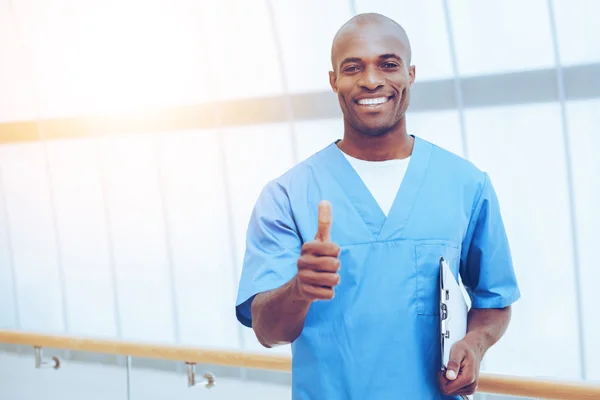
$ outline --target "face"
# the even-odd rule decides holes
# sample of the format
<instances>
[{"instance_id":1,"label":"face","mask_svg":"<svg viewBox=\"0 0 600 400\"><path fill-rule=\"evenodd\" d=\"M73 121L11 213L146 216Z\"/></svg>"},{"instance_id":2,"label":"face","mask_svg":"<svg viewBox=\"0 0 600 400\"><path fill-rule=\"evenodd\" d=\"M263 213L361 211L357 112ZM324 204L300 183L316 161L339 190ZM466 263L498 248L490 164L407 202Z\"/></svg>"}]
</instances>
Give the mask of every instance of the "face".
<instances>
[{"instance_id":1,"label":"face","mask_svg":"<svg viewBox=\"0 0 600 400\"><path fill-rule=\"evenodd\" d=\"M334 45L332 56L334 71L330 72L330 82L333 89L338 95L341 108L347 123L358 132L370 136L380 136L392 131L403 118L409 105L410 91L415 75L415 67L409 65L409 49L393 27L382 25L368 25L343 32Z\"/></svg>"}]
</instances>

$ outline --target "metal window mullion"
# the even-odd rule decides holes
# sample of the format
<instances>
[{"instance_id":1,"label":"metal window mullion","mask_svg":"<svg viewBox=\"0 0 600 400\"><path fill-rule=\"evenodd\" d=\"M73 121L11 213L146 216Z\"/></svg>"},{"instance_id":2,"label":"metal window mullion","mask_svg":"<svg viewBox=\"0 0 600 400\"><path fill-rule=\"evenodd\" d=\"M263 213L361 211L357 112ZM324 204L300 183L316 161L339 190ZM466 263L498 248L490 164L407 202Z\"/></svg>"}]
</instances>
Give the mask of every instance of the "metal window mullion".
<instances>
[{"instance_id":1,"label":"metal window mullion","mask_svg":"<svg viewBox=\"0 0 600 400\"><path fill-rule=\"evenodd\" d=\"M356 0L348 0L348 2L349 10L352 16L356 16L357 14L357 9Z\"/></svg>"},{"instance_id":2,"label":"metal window mullion","mask_svg":"<svg viewBox=\"0 0 600 400\"><path fill-rule=\"evenodd\" d=\"M17 282L16 271L16 267L14 261L14 253L12 236L7 205L6 200L2 174L2 169L0 164L0 203L2 203L2 210L3 217L6 222L5 227L8 260L11 273L11 278L13 289L13 302L15 317L15 326L20 331L21 327Z\"/></svg>"},{"instance_id":3,"label":"metal window mullion","mask_svg":"<svg viewBox=\"0 0 600 400\"><path fill-rule=\"evenodd\" d=\"M560 107L561 117L561 128L563 139L563 145L566 165L565 165L567 181L571 236L572 246L572 257L575 288L576 310L576 315L578 327L579 353L581 376L583 380L587 380L584 325L583 308L583 294L581 288L581 268L578 249L579 242L578 237L577 214L575 208L575 201L573 171L572 156L572 150L570 145L568 121L566 92L563 67L561 61L558 40L558 33L556 23L556 17L553 0L547 0L555 64L557 90Z\"/></svg>"},{"instance_id":4,"label":"metal window mullion","mask_svg":"<svg viewBox=\"0 0 600 400\"><path fill-rule=\"evenodd\" d=\"M443 0L443 9L450 54L452 71L453 82L456 104L456 108L458 109L460 130L462 145L463 157L469 160L469 155L467 139L464 100L459 69L458 64L454 34L452 26L452 20L449 7L448 0Z\"/></svg>"},{"instance_id":5,"label":"metal window mullion","mask_svg":"<svg viewBox=\"0 0 600 400\"><path fill-rule=\"evenodd\" d=\"M174 339L177 343L181 343L181 334L179 312L177 293L177 286L175 277L172 232L171 225L169 221L169 215L168 206L166 198L165 179L160 157L159 143L158 136L154 136L154 144L156 169L161 207L161 214L164 230L164 234L165 246L168 268L169 287L171 294L171 301Z\"/></svg>"}]
</instances>

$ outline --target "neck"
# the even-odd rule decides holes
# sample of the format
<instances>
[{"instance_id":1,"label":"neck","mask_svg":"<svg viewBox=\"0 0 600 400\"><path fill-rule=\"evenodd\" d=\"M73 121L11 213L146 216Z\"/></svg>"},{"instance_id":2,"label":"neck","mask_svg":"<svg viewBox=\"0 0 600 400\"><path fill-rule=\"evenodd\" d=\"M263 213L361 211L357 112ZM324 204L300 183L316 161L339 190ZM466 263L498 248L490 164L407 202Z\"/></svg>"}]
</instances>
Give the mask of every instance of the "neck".
<instances>
[{"instance_id":1,"label":"neck","mask_svg":"<svg viewBox=\"0 0 600 400\"><path fill-rule=\"evenodd\" d=\"M387 133L377 136L370 136L358 131L344 120L344 138L336 145L345 153L352 157L369 161L383 161L395 159L403 159L409 157L412 153L414 138L407 133L405 118L402 118L394 128Z\"/></svg>"}]
</instances>

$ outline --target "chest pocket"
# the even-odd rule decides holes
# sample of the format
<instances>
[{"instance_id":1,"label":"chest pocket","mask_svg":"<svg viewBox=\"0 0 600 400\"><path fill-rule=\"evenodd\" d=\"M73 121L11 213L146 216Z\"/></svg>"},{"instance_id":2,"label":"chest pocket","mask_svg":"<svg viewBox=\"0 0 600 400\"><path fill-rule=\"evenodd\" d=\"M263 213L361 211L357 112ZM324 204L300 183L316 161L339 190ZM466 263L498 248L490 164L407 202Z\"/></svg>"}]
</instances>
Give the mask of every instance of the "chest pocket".
<instances>
[{"instance_id":1,"label":"chest pocket","mask_svg":"<svg viewBox=\"0 0 600 400\"><path fill-rule=\"evenodd\" d=\"M452 271L456 277L459 269L460 249L451 245L437 244L416 244L415 249L416 287L416 306L418 315L439 315L439 269L440 257L442 257L447 261Z\"/></svg>"}]
</instances>

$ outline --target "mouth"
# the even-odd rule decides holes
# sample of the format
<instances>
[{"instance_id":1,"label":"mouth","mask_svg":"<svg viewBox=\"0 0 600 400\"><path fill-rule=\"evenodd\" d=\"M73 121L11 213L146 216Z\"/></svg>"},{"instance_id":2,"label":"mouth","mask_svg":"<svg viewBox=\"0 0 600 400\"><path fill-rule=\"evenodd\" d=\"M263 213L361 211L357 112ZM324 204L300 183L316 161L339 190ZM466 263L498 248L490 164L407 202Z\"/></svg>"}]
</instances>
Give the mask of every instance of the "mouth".
<instances>
[{"instance_id":1,"label":"mouth","mask_svg":"<svg viewBox=\"0 0 600 400\"><path fill-rule=\"evenodd\" d=\"M373 108L377 107L390 101L393 97L394 96L380 96L382 97L370 98L365 98L357 100L355 100L355 103L360 106L368 107Z\"/></svg>"}]
</instances>

